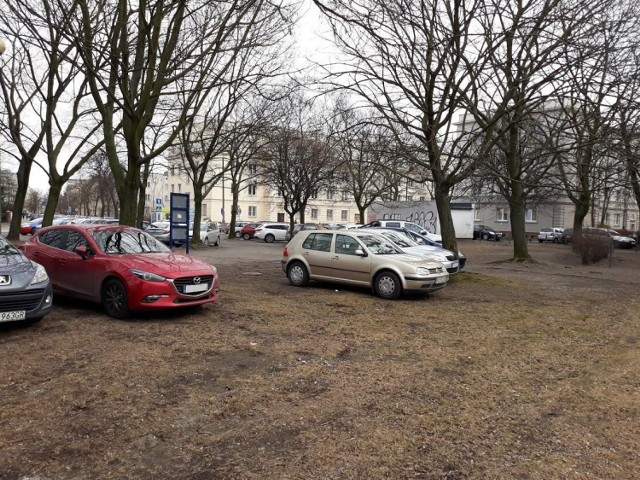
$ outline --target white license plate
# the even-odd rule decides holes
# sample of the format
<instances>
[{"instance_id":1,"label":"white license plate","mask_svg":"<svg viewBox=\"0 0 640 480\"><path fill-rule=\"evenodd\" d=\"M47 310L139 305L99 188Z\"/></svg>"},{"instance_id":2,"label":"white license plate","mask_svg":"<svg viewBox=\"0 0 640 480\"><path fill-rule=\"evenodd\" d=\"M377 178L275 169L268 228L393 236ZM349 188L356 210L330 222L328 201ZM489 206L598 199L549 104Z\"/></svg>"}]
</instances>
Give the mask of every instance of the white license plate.
<instances>
[{"instance_id":1,"label":"white license plate","mask_svg":"<svg viewBox=\"0 0 640 480\"><path fill-rule=\"evenodd\" d=\"M206 291L208 288L208 284L204 284L190 285L186 285L185 288L185 293L192 293Z\"/></svg>"},{"instance_id":2,"label":"white license plate","mask_svg":"<svg viewBox=\"0 0 640 480\"><path fill-rule=\"evenodd\" d=\"M0 322L7 322L21 320L25 320L26 318L26 311L12 311L8 312L0 312Z\"/></svg>"},{"instance_id":3,"label":"white license plate","mask_svg":"<svg viewBox=\"0 0 640 480\"><path fill-rule=\"evenodd\" d=\"M436 278L435 283L436 284L442 284L447 282L448 278L448 276L444 276Z\"/></svg>"}]
</instances>

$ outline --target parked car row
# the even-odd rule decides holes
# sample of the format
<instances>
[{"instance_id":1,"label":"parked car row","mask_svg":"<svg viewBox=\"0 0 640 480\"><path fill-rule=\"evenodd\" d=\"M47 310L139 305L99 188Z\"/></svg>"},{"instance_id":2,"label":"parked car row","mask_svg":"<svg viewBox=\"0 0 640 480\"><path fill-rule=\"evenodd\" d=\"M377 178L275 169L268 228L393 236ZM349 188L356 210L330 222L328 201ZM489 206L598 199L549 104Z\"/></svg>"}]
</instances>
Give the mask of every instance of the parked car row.
<instances>
[{"instance_id":1,"label":"parked car row","mask_svg":"<svg viewBox=\"0 0 640 480\"><path fill-rule=\"evenodd\" d=\"M220 281L215 267L193 257L174 253L163 243L144 231L128 226L84 223L50 226L41 229L17 249L10 243L0 236L0 254L3 258L3 265L0 271L0 322L21 321L34 322L39 320L51 310L53 294L101 303L108 315L117 318L126 318L133 312L173 309L201 305L217 301Z\"/></svg>"},{"instance_id":2,"label":"parked car row","mask_svg":"<svg viewBox=\"0 0 640 480\"><path fill-rule=\"evenodd\" d=\"M200 224L200 232L199 239L206 245L211 245L216 246L220 245L222 237L222 233L220 229L220 224L217 222L202 221ZM145 230L149 234L163 243L168 244L173 240L173 244L179 246L185 242L181 239L172 239L169 221L161 221L150 224ZM190 239L193 239L194 222L190 222L188 231ZM182 227L186 229L186 224Z\"/></svg>"},{"instance_id":3,"label":"parked car row","mask_svg":"<svg viewBox=\"0 0 640 480\"><path fill-rule=\"evenodd\" d=\"M56 215L52 221L52 225L77 224L118 224L119 220L112 217L90 217L68 216L62 216ZM20 235L33 235L42 227L43 217L38 217L22 224L20 228Z\"/></svg>"},{"instance_id":4,"label":"parked car row","mask_svg":"<svg viewBox=\"0 0 640 480\"><path fill-rule=\"evenodd\" d=\"M282 268L291 284L300 287L308 285L311 280L370 287L379 296L384 299L396 299L406 292L413 292L423 294L434 292L445 287L449 279L449 274L442 263L423 255L419 256L406 253L390 240L380 233L364 229L340 230L303 230L291 239L283 251L281 262Z\"/></svg>"}]
</instances>

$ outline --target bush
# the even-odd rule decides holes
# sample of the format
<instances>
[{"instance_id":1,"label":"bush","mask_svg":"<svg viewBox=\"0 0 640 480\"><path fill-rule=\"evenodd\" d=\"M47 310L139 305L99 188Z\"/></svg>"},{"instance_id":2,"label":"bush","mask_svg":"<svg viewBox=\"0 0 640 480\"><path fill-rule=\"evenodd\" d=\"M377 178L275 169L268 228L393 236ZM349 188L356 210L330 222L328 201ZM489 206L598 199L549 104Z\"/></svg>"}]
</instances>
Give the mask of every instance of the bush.
<instances>
[{"instance_id":1,"label":"bush","mask_svg":"<svg viewBox=\"0 0 640 480\"><path fill-rule=\"evenodd\" d=\"M578 236L574 236L573 240L574 244L572 249L579 254L583 265L586 265L598 262L606 258L611 254L612 248L612 238L608 235L603 235L593 232L583 230Z\"/></svg>"}]
</instances>

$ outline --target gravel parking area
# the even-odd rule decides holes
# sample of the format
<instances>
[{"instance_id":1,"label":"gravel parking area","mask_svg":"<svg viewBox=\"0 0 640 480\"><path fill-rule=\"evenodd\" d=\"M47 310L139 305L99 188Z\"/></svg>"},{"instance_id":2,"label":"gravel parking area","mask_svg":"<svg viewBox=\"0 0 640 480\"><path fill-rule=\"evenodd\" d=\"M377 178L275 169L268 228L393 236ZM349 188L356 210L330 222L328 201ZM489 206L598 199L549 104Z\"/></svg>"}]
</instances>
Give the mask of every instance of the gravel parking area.
<instances>
[{"instance_id":1,"label":"gravel parking area","mask_svg":"<svg viewBox=\"0 0 640 480\"><path fill-rule=\"evenodd\" d=\"M616 250L613 261L583 267L568 246L531 243L535 264L511 264L509 243L461 241L468 262L466 271L454 277L446 288L428 297L383 301L366 289L332 285L290 286L279 265L283 244L226 239L221 246L195 249L191 253L218 266L222 284L220 303L182 312L140 316L128 321L112 320L99 306L56 298L53 312L38 324L27 327L0 325L0 480L170 479L462 479L637 478L640 446L640 337L637 312L640 306L640 253Z\"/></svg>"}]
</instances>

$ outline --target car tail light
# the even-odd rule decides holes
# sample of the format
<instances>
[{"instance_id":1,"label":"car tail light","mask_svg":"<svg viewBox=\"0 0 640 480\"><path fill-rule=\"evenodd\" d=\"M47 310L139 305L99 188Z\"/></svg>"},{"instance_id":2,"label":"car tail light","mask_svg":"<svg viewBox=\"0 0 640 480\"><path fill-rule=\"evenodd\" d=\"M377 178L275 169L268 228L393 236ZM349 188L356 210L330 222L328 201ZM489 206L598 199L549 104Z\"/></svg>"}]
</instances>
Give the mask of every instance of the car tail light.
<instances>
[{"instance_id":1,"label":"car tail light","mask_svg":"<svg viewBox=\"0 0 640 480\"><path fill-rule=\"evenodd\" d=\"M283 251L283 257L288 257L288 250L286 246Z\"/></svg>"}]
</instances>

